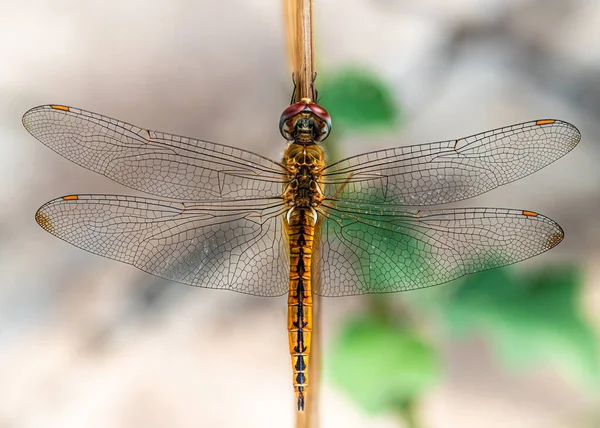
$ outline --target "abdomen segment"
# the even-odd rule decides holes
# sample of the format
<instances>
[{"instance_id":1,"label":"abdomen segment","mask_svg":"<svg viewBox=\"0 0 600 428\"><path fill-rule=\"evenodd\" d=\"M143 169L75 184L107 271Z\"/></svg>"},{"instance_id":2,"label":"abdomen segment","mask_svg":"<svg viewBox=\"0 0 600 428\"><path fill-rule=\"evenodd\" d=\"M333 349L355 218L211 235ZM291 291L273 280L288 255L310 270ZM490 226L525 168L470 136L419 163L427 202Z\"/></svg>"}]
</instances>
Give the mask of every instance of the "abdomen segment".
<instances>
[{"instance_id":1,"label":"abdomen segment","mask_svg":"<svg viewBox=\"0 0 600 428\"><path fill-rule=\"evenodd\" d=\"M290 354L292 359L293 381L299 411L304 410L307 389L309 384L308 373L309 359L311 344L312 322L312 304L311 267L314 239L314 223L313 214L309 209L294 209L290 216L288 225L290 249L290 288L288 300L288 325Z\"/></svg>"}]
</instances>

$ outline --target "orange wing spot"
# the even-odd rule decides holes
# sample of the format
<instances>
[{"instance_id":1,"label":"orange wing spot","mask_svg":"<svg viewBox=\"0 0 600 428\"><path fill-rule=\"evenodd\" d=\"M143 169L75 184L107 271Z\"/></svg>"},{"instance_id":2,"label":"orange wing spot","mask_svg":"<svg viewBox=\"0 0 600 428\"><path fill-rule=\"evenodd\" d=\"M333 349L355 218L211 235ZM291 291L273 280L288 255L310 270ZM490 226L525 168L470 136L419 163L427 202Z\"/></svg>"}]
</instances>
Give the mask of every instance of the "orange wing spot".
<instances>
[{"instance_id":1,"label":"orange wing spot","mask_svg":"<svg viewBox=\"0 0 600 428\"><path fill-rule=\"evenodd\" d=\"M462 139L461 137L459 140L458 138L455 142L455 144L453 148L456 152L458 144Z\"/></svg>"},{"instance_id":2,"label":"orange wing spot","mask_svg":"<svg viewBox=\"0 0 600 428\"><path fill-rule=\"evenodd\" d=\"M66 106L58 105L51 105L49 106L53 109L65 111L70 111L70 108Z\"/></svg>"},{"instance_id":3,"label":"orange wing spot","mask_svg":"<svg viewBox=\"0 0 600 428\"><path fill-rule=\"evenodd\" d=\"M536 125L539 125L552 124L556 122L555 120L547 119L545 120L540 120L536 121Z\"/></svg>"},{"instance_id":4,"label":"orange wing spot","mask_svg":"<svg viewBox=\"0 0 600 428\"><path fill-rule=\"evenodd\" d=\"M65 196L61 198L66 201L74 200L78 200L78 196L76 195L68 195L70 196Z\"/></svg>"},{"instance_id":5,"label":"orange wing spot","mask_svg":"<svg viewBox=\"0 0 600 428\"><path fill-rule=\"evenodd\" d=\"M537 213L530 211L523 211L522 214L529 217L537 217L538 215Z\"/></svg>"}]
</instances>

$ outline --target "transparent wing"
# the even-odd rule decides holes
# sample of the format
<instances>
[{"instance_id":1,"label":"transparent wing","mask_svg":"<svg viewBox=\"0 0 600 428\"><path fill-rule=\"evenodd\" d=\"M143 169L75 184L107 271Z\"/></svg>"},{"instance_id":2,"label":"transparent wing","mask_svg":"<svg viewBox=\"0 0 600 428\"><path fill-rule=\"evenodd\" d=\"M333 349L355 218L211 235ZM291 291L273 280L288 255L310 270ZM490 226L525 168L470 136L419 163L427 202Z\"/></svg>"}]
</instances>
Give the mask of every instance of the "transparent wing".
<instances>
[{"instance_id":1,"label":"transparent wing","mask_svg":"<svg viewBox=\"0 0 600 428\"><path fill-rule=\"evenodd\" d=\"M227 146L195 139L145 129L121 121L76 108L53 105L43 105L29 110L23 117L23 125L34 137L62 156L84 167L134 189L159 196L182 200L198 200L233 197L268 197L281 194L283 175L283 168L272 160L250 152Z\"/></svg>"},{"instance_id":2,"label":"transparent wing","mask_svg":"<svg viewBox=\"0 0 600 428\"><path fill-rule=\"evenodd\" d=\"M359 294L396 292L432 286L453 280L467 274L511 264L535 256L556 246L563 239L563 232L559 225L548 218L532 212L519 210L486 208L451 209L427 211L410 211L388 205L363 205L343 203L327 204L327 214L322 223L319 265L321 269L320 286L315 293L325 296L342 296Z\"/></svg>"},{"instance_id":3,"label":"transparent wing","mask_svg":"<svg viewBox=\"0 0 600 428\"><path fill-rule=\"evenodd\" d=\"M407 206L422 206L448 203L470 198L526 176L546 166L563 156L576 146L580 140L580 133L572 124L558 120L538 120L497 129L455 140L383 150L354 156L328 166L323 171L328 196L340 200L361 203L376 199L386 203Z\"/></svg>"},{"instance_id":4,"label":"transparent wing","mask_svg":"<svg viewBox=\"0 0 600 428\"><path fill-rule=\"evenodd\" d=\"M42 206L36 214L36 220L45 230L70 243L89 252L130 264L153 275L195 286L230 290L260 296L277 296L287 292L289 279L289 257L280 215L284 207L280 199L248 200L225 200L181 203L127 196L97 195L73 195L53 200Z\"/></svg>"}]
</instances>

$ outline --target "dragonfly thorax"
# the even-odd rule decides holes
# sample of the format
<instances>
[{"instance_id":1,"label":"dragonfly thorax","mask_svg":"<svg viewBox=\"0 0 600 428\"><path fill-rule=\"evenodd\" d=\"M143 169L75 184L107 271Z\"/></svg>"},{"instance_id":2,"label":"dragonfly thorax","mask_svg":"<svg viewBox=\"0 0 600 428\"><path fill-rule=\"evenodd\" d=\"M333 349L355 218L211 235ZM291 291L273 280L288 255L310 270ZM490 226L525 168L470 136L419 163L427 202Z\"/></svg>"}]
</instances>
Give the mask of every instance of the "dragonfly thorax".
<instances>
[{"instance_id":1,"label":"dragonfly thorax","mask_svg":"<svg viewBox=\"0 0 600 428\"><path fill-rule=\"evenodd\" d=\"M288 208L314 208L319 206L324 198L321 186L321 172L325 165L323 150L317 145L304 145L300 143L292 143L288 147L284 155L284 164L287 170L288 183L284 189L284 199Z\"/></svg>"},{"instance_id":2,"label":"dragonfly thorax","mask_svg":"<svg viewBox=\"0 0 600 428\"><path fill-rule=\"evenodd\" d=\"M280 118L280 131L282 135L286 140L308 145L325 140L329 134L331 127L331 118L325 109L308 98L303 98L301 102L292 104L285 109Z\"/></svg>"}]
</instances>

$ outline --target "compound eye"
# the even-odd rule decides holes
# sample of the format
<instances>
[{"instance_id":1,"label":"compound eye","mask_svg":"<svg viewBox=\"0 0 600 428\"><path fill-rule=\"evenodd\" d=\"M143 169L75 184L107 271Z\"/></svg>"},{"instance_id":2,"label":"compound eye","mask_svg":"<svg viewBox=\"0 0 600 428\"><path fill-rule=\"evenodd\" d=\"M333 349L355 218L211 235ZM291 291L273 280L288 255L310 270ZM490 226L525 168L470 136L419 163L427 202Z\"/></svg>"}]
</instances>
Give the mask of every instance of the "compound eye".
<instances>
[{"instance_id":1,"label":"compound eye","mask_svg":"<svg viewBox=\"0 0 600 428\"><path fill-rule=\"evenodd\" d=\"M309 106L308 107L312 113L313 113L323 120L327 120L327 121L331 122L331 118L328 112L321 106L313 102L307 105Z\"/></svg>"},{"instance_id":2,"label":"compound eye","mask_svg":"<svg viewBox=\"0 0 600 428\"><path fill-rule=\"evenodd\" d=\"M308 107L315 117L315 121L317 125L315 140L318 142L325 140L328 136L330 132L331 128L331 118L328 112L324 108L319 105L315 103L309 103Z\"/></svg>"},{"instance_id":3,"label":"compound eye","mask_svg":"<svg viewBox=\"0 0 600 428\"><path fill-rule=\"evenodd\" d=\"M280 120L279 128L282 135L285 139L290 141L294 139L295 121L296 117L306 108L306 102L297 102L299 103L292 104L285 109L281 115Z\"/></svg>"}]
</instances>

